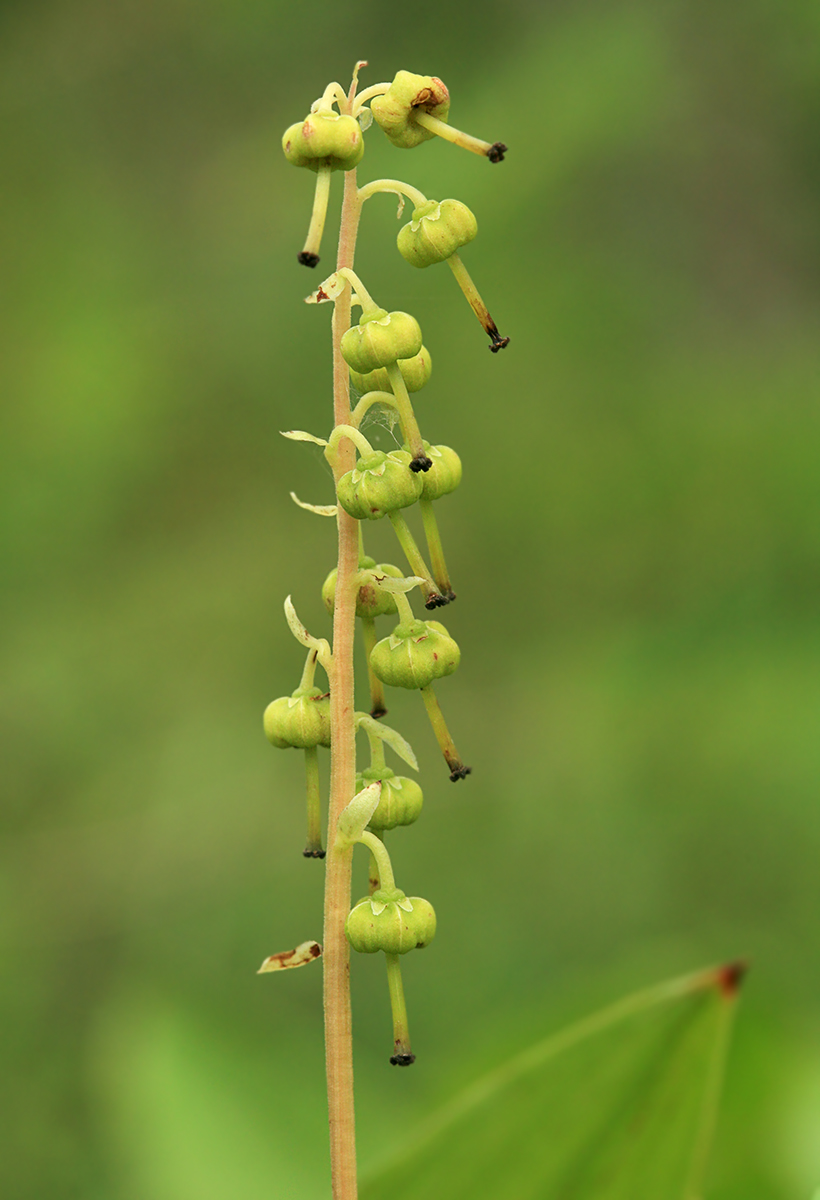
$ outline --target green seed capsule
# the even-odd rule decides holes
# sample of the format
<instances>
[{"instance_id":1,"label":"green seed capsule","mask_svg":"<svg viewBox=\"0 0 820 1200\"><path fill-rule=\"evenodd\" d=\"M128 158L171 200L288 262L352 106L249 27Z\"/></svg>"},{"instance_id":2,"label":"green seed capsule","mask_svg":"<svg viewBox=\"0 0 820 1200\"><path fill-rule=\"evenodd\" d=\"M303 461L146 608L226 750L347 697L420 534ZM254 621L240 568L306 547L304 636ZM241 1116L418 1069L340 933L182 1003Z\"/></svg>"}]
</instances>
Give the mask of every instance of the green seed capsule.
<instances>
[{"instance_id":1,"label":"green seed capsule","mask_svg":"<svg viewBox=\"0 0 820 1200\"><path fill-rule=\"evenodd\" d=\"M423 485L421 475L409 469L411 457L406 451L375 451L358 459L356 467L342 476L337 484L337 497L344 510L358 520L381 518L386 514L411 505L417 501L421 494Z\"/></svg>"},{"instance_id":2,"label":"green seed capsule","mask_svg":"<svg viewBox=\"0 0 820 1200\"><path fill-rule=\"evenodd\" d=\"M399 71L394 78L387 93L372 100L371 109L374 118L393 144L400 148L412 148L436 135L424 129L414 120L416 110L424 111L445 122L449 112L450 102L448 89L439 78L418 75L405 71Z\"/></svg>"},{"instance_id":3,"label":"green seed capsule","mask_svg":"<svg viewBox=\"0 0 820 1200\"><path fill-rule=\"evenodd\" d=\"M419 818L423 804L422 788L413 780L406 777L397 776L389 767L371 767L357 775L355 788L357 792L373 781L382 781L381 794L379 803L369 822L369 828L378 832L412 824Z\"/></svg>"},{"instance_id":4,"label":"green seed capsule","mask_svg":"<svg viewBox=\"0 0 820 1200\"><path fill-rule=\"evenodd\" d=\"M419 897L407 897L398 889L381 889L357 902L346 920L345 934L353 950L364 953L374 953L381 950L389 954L404 954L416 948L423 948L431 942L436 932L436 915L430 903Z\"/></svg>"},{"instance_id":5,"label":"green seed capsule","mask_svg":"<svg viewBox=\"0 0 820 1200\"><path fill-rule=\"evenodd\" d=\"M422 499L435 500L455 490L462 480L462 466L460 458L454 450L444 445L433 446L424 440L423 444L424 450L432 465L423 475Z\"/></svg>"},{"instance_id":6,"label":"green seed capsule","mask_svg":"<svg viewBox=\"0 0 820 1200\"><path fill-rule=\"evenodd\" d=\"M288 128L283 136L282 143L285 156L291 164L317 171L322 167L329 167L331 171L352 169L360 162L364 152L364 141L358 121L351 116L328 111L321 111L308 115L304 122L294 124Z\"/></svg>"},{"instance_id":7,"label":"green seed capsule","mask_svg":"<svg viewBox=\"0 0 820 1200\"><path fill-rule=\"evenodd\" d=\"M460 650L441 622L419 620L407 625L398 625L390 636L378 642L371 653L370 664L375 675L387 685L408 688L425 688L436 679L453 673L460 664Z\"/></svg>"},{"instance_id":8,"label":"green seed capsule","mask_svg":"<svg viewBox=\"0 0 820 1200\"><path fill-rule=\"evenodd\" d=\"M447 199L440 202L430 200L414 210L411 221L400 230L397 239L397 246L403 258L412 265L421 268L445 261L462 246L474 239L477 233L477 220L467 206L454 199Z\"/></svg>"},{"instance_id":9,"label":"green seed capsule","mask_svg":"<svg viewBox=\"0 0 820 1200\"><path fill-rule=\"evenodd\" d=\"M264 731L269 741L279 748L290 748L308 749L320 745L330 747L330 707L328 695L316 687L299 689L288 697L282 697L270 703L264 712Z\"/></svg>"},{"instance_id":10,"label":"green seed capsule","mask_svg":"<svg viewBox=\"0 0 820 1200\"><path fill-rule=\"evenodd\" d=\"M414 393L420 390L431 378L431 358L428 350L422 345L420 351L411 358L396 360L408 392ZM362 396L371 391L392 391L386 366L364 374L350 369L351 382Z\"/></svg>"},{"instance_id":11,"label":"green seed capsule","mask_svg":"<svg viewBox=\"0 0 820 1200\"><path fill-rule=\"evenodd\" d=\"M384 577L403 578L403 572L391 564L377 564L371 559L365 559L360 565L358 575L360 582L356 602L356 615L361 618L374 618L381 615L391 615L397 612L395 596L382 586ZM327 577L322 589L322 598L329 613L334 612L337 570L333 569Z\"/></svg>"},{"instance_id":12,"label":"green seed capsule","mask_svg":"<svg viewBox=\"0 0 820 1200\"><path fill-rule=\"evenodd\" d=\"M419 324L410 314L399 311L389 313L382 309L375 309L362 315L358 324L347 330L341 339L341 353L349 367L361 374L366 374L377 369L391 365L401 359L413 358L422 348L422 336Z\"/></svg>"}]
</instances>

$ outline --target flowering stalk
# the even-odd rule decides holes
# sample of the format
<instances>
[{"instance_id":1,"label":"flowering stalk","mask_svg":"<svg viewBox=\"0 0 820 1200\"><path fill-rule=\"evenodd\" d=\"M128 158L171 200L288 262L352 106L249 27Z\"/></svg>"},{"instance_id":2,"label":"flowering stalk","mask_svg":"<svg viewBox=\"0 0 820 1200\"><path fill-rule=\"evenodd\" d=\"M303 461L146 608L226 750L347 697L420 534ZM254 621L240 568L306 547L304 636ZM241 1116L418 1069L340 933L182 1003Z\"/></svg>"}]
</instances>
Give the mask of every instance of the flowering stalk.
<instances>
[{"instance_id":1,"label":"flowering stalk","mask_svg":"<svg viewBox=\"0 0 820 1200\"><path fill-rule=\"evenodd\" d=\"M437 920L429 902L398 890L383 831L413 824L422 810L422 791L413 779L398 775L385 763L385 745L417 771L416 755L400 734L374 719L386 714L384 685L420 689L454 780L470 773L458 755L431 688L432 681L455 671L461 653L442 625L415 619L407 593L419 585L428 609L454 600L432 502L459 485L462 464L453 450L424 441L409 395L428 383L432 364L418 322L410 314L380 309L353 268L363 203L376 194L396 193L414 204L412 231L399 233L398 250L416 266L448 260L479 316L486 311L454 250L475 236L475 218L458 201L430 201L414 186L390 177L357 187L356 168L364 152L363 132L372 117L394 144L408 149L437 135L498 162L504 150L448 126L449 92L439 79L399 72L392 83L375 84L357 95L358 63L348 92L331 82L303 121L286 130L282 147L290 163L315 171L317 179L308 236L298 261L309 268L317 265L335 171L343 172L344 182L336 267L307 300L312 303L334 302L332 322L334 425L328 439L295 430L285 436L322 445L333 472L336 505L311 505L294 498L301 508L336 519L338 556L321 592L333 619L332 646L305 630L288 598L285 609L290 629L309 654L297 692L273 702L265 713L265 731L274 745L305 750L308 823L307 857L325 856L324 945L312 941L268 959L300 966L323 956L325 1039L333 1200L357 1200L349 950L385 954L393 1022L393 1065L413 1063L399 956L431 943ZM364 552L361 524L388 516L414 573L406 578L391 564L378 564ZM377 403L397 415L404 446L388 452L373 449L361 427ZM353 651L356 616L362 621L370 685L371 715L355 712ZM368 848L370 894L351 908L352 857L357 843ZM317 746L331 746L326 852L321 847L321 804ZM429 570L402 511L419 504L434 571ZM357 775L355 736L358 727L366 729L371 753L370 766ZM378 640L375 618L394 613L400 622L389 636ZM314 685L314 671L319 663L328 675L329 694ZM351 412L350 377L361 397ZM358 323L351 325L352 305L362 308Z\"/></svg>"}]
</instances>

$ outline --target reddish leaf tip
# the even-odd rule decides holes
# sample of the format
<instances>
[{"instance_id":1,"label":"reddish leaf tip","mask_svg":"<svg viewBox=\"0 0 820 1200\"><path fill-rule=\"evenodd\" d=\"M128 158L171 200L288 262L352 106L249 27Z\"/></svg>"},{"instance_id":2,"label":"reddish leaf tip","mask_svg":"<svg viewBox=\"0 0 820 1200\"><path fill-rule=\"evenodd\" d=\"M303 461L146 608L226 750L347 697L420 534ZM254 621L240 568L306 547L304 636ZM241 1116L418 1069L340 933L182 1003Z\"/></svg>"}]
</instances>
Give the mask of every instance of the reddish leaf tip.
<instances>
[{"instance_id":1,"label":"reddish leaf tip","mask_svg":"<svg viewBox=\"0 0 820 1200\"><path fill-rule=\"evenodd\" d=\"M739 991L742 982L749 968L749 964L744 960L736 960L721 967L716 971L715 982L725 998L733 999Z\"/></svg>"}]
</instances>

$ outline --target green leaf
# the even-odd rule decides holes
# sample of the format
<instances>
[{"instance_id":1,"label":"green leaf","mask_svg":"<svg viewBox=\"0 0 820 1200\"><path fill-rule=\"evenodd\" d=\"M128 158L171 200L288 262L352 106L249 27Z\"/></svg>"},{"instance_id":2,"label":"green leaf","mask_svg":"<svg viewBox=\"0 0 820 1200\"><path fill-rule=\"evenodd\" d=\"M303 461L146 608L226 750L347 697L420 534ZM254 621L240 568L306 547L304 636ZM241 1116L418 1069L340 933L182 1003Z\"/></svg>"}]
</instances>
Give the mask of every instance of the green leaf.
<instances>
[{"instance_id":1,"label":"green leaf","mask_svg":"<svg viewBox=\"0 0 820 1200\"><path fill-rule=\"evenodd\" d=\"M668 982L629 997L539 1043L476 1083L414 1133L408 1132L398 1150L362 1185L362 1200L428 1200L431 1196L463 1200L701 1200L703 1175L714 1122L728 1034L742 968L734 964Z\"/></svg>"}]
</instances>

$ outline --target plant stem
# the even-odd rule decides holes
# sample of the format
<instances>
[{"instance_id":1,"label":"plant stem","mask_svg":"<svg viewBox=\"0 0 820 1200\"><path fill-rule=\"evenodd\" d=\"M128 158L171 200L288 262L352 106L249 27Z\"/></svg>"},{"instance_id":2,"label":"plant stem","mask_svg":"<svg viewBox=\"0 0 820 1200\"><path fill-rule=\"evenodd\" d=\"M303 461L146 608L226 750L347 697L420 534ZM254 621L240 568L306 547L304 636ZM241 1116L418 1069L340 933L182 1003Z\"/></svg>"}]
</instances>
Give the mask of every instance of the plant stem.
<instances>
[{"instance_id":1,"label":"plant stem","mask_svg":"<svg viewBox=\"0 0 820 1200\"><path fill-rule=\"evenodd\" d=\"M307 811L307 839L304 856L310 858L325 858L325 852L322 848L321 839L321 801L317 747L305 748Z\"/></svg>"},{"instance_id":2,"label":"plant stem","mask_svg":"<svg viewBox=\"0 0 820 1200\"><path fill-rule=\"evenodd\" d=\"M454 744L436 696L431 685L420 689L435 736L451 773L450 777L451 781L455 782L471 773L471 768L465 766Z\"/></svg>"},{"instance_id":3,"label":"plant stem","mask_svg":"<svg viewBox=\"0 0 820 1200\"><path fill-rule=\"evenodd\" d=\"M423 524L435 582L443 595L450 601L456 598L451 585L436 517L433 508L433 501L422 498L419 502Z\"/></svg>"},{"instance_id":4,"label":"plant stem","mask_svg":"<svg viewBox=\"0 0 820 1200\"><path fill-rule=\"evenodd\" d=\"M397 509L388 513L388 517L393 527L402 549L415 575L425 580L421 588L425 601L425 607L431 609L446 604L447 600L439 594L437 587L406 522Z\"/></svg>"},{"instance_id":5,"label":"plant stem","mask_svg":"<svg viewBox=\"0 0 820 1200\"><path fill-rule=\"evenodd\" d=\"M505 348L509 341L509 337L502 338L494 321L490 314L468 272L458 254L454 252L446 261L450 267L467 300L485 331L491 339L489 348L493 353Z\"/></svg>"},{"instance_id":6,"label":"plant stem","mask_svg":"<svg viewBox=\"0 0 820 1200\"><path fill-rule=\"evenodd\" d=\"M426 202L426 197L421 191L402 181L394 179L380 179L371 182L359 189L358 198L362 203L373 196L380 193L397 194L407 197L413 204L416 209Z\"/></svg>"},{"instance_id":7,"label":"plant stem","mask_svg":"<svg viewBox=\"0 0 820 1200\"><path fill-rule=\"evenodd\" d=\"M331 171L329 167L320 167L318 171L311 219L308 232L303 250L298 256L299 261L304 265L315 267L320 260L319 253L326 217L330 188Z\"/></svg>"},{"instance_id":8,"label":"plant stem","mask_svg":"<svg viewBox=\"0 0 820 1200\"><path fill-rule=\"evenodd\" d=\"M394 1032L394 1052L390 1059L392 1065L410 1065L416 1060L411 1048L408 1019L399 959L397 954L385 953Z\"/></svg>"},{"instance_id":9,"label":"plant stem","mask_svg":"<svg viewBox=\"0 0 820 1200\"><path fill-rule=\"evenodd\" d=\"M432 463L425 453L423 442L404 380L397 361L387 366L387 371L403 433L413 460L411 471L427 471Z\"/></svg>"},{"instance_id":10,"label":"plant stem","mask_svg":"<svg viewBox=\"0 0 820 1200\"><path fill-rule=\"evenodd\" d=\"M358 840L369 848L376 863L380 882L380 888L392 892L396 886L392 866L389 855L383 842L379 836L369 830L365 830Z\"/></svg>"},{"instance_id":11,"label":"plant stem","mask_svg":"<svg viewBox=\"0 0 820 1200\"><path fill-rule=\"evenodd\" d=\"M489 143L463 132L425 111L418 109L414 111L414 120L425 129L460 147L482 156L486 156L493 162L502 161L507 147L501 143Z\"/></svg>"},{"instance_id":12,"label":"plant stem","mask_svg":"<svg viewBox=\"0 0 820 1200\"><path fill-rule=\"evenodd\" d=\"M325 1036L332 1187L333 1200L357 1200L357 1188L352 1047L352 1021L349 980L349 947L343 930L350 907L352 847L336 847L339 814L355 793L355 750L353 648L358 557L358 523L338 505L338 561L334 612L333 657L331 685L331 771L324 913L324 943L323 947ZM340 341L350 324L350 289L345 288L335 302L332 326L335 425L349 423L350 414L348 367L341 355ZM337 262L337 268L352 267L360 212L355 170L346 171ZM341 440L333 469L336 481L355 464L355 445L346 438ZM355 81L348 100L348 112L355 94Z\"/></svg>"},{"instance_id":13,"label":"plant stem","mask_svg":"<svg viewBox=\"0 0 820 1200\"><path fill-rule=\"evenodd\" d=\"M365 649L370 690L371 707L370 715L377 719L386 715L387 711L385 693L383 684L374 673L370 664L370 656L377 642L377 636L374 618L370 617L361 618L362 626L362 633Z\"/></svg>"}]
</instances>

